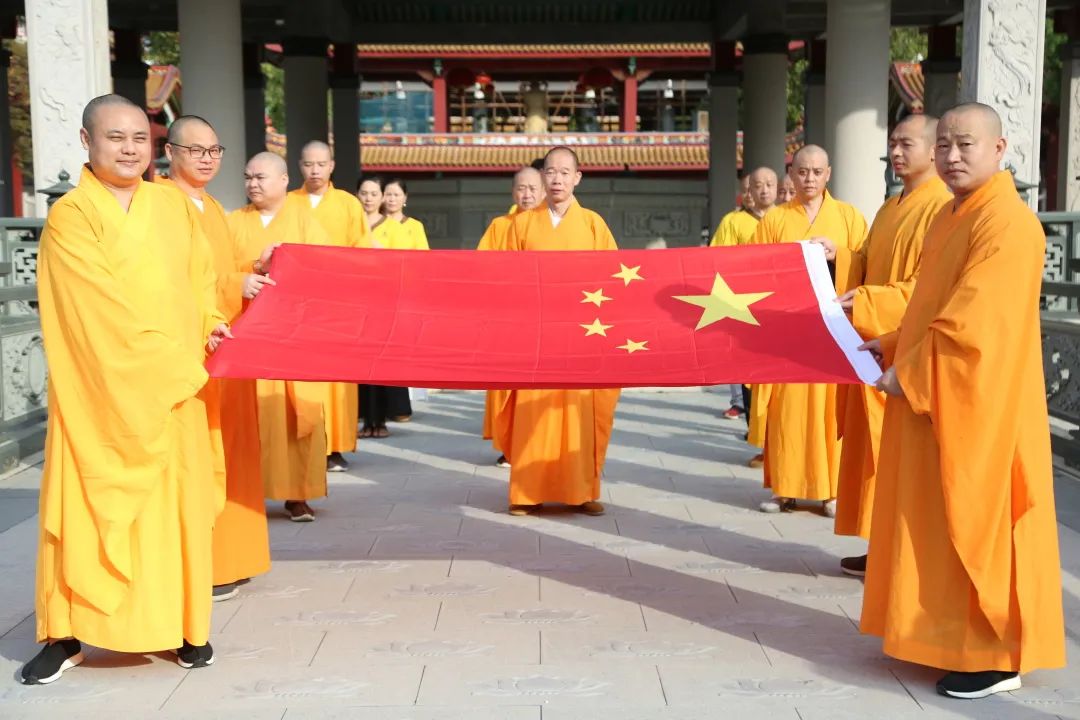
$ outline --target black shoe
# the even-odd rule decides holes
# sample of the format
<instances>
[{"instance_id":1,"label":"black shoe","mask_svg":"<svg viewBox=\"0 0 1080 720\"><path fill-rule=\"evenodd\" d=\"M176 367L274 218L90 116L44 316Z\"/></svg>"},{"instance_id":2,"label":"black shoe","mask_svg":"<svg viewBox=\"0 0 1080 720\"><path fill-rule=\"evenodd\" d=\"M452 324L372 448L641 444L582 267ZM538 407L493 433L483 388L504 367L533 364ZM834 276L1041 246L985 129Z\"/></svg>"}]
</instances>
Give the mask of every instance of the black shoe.
<instances>
[{"instance_id":1,"label":"black shoe","mask_svg":"<svg viewBox=\"0 0 1080 720\"><path fill-rule=\"evenodd\" d=\"M213 649L209 643L199 646L195 646L184 640L183 647L173 651L177 657L177 662L182 668L189 669L205 667L213 664L214 660Z\"/></svg>"},{"instance_id":2,"label":"black shoe","mask_svg":"<svg viewBox=\"0 0 1080 720\"><path fill-rule=\"evenodd\" d=\"M290 520L294 522L310 522L314 520L315 516L312 508L304 501L297 501L289 500L284 503L285 510L288 515Z\"/></svg>"},{"instance_id":3,"label":"black shoe","mask_svg":"<svg viewBox=\"0 0 1080 720\"><path fill-rule=\"evenodd\" d=\"M60 678L63 672L80 664L84 659L80 642L76 639L66 639L47 645L30 661L23 666L20 673L20 681L24 684L29 685L48 684Z\"/></svg>"},{"instance_id":4,"label":"black shoe","mask_svg":"<svg viewBox=\"0 0 1080 720\"><path fill-rule=\"evenodd\" d=\"M327 472L343 472L348 469L349 465L340 452L332 452L327 458Z\"/></svg>"},{"instance_id":5,"label":"black shoe","mask_svg":"<svg viewBox=\"0 0 1080 720\"><path fill-rule=\"evenodd\" d=\"M867 555L843 558L840 562L841 571L847 575L858 577L864 577L866 573Z\"/></svg>"},{"instance_id":6,"label":"black shoe","mask_svg":"<svg viewBox=\"0 0 1080 720\"><path fill-rule=\"evenodd\" d=\"M236 582L226 584L213 586L212 597L213 602L218 602L233 599L239 592Z\"/></svg>"},{"instance_id":7,"label":"black shoe","mask_svg":"<svg viewBox=\"0 0 1080 720\"><path fill-rule=\"evenodd\" d=\"M494 466L501 468L510 468L511 464L505 455L500 455L496 461Z\"/></svg>"},{"instance_id":8,"label":"black shoe","mask_svg":"<svg viewBox=\"0 0 1080 720\"><path fill-rule=\"evenodd\" d=\"M965 699L976 699L986 697L997 693L1014 691L1021 688L1021 680L1019 674L1015 672L990 671L980 672L953 672L949 673L939 680L936 687L939 694L950 697Z\"/></svg>"}]
</instances>

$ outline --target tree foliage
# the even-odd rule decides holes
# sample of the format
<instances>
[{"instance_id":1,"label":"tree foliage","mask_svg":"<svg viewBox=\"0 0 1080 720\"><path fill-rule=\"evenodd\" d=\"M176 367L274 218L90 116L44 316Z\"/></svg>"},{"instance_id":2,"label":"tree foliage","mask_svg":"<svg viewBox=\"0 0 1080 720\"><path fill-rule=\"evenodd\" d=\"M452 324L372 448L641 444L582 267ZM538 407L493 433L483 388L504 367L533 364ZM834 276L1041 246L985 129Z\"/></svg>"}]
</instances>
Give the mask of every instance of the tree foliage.
<instances>
[{"instance_id":1,"label":"tree foliage","mask_svg":"<svg viewBox=\"0 0 1080 720\"><path fill-rule=\"evenodd\" d=\"M281 133L286 133L286 119L284 93L284 73L283 69L265 61L261 66L265 81L264 92L264 99L266 112L274 129Z\"/></svg>"},{"instance_id":2,"label":"tree foliage","mask_svg":"<svg viewBox=\"0 0 1080 720\"><path fill-rule=\"evenodd\" d=\"M150 32L143 36L143 61L153 65L180 65L180 49L179 34L175 32L166 32L157 31Z\"/></svg>"},{"instance_id":3,"label":"tree foliage","mask_svg":"<svg viewBox=\"0 0 1080 720\"><path fill-rule=\"evenodd\" d=\"M30 95L28 77L27 47L24 41L6 40L2 45L12 53L8 73L8 95L7 102L10 109L10 123L13 145L13 151L24 177L25 186L33 186L33 164L31 118L30 113Z\"/></svg>"}]
</instances>

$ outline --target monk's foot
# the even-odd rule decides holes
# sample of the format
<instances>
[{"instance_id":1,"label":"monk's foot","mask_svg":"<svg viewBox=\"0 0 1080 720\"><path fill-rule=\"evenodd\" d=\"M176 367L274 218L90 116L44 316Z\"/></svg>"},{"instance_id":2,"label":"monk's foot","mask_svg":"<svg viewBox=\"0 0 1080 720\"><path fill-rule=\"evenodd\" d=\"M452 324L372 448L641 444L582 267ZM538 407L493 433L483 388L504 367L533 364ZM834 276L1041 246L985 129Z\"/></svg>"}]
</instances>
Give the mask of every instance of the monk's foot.
<instances>
[{"instance_id":1,"label":"monk's foot","mask_svg":"<svg viewBox=\"0 0 1080 720\"><path fill-rule=\"evenodd\" d=\"M83 662L84 658L79 640L72 638L58 641L45 645L37 655L23 666L20 673L20 680L23 684L30 685L46 684L56 681L65 671L78 665Z\"/></svg>"},{"instance_id":2,"label":"monk's foot","mask_svg":"<svg viewBox=\"0 0 1080 720\"><path fill-rule=\"evenodd\" d=\"M358 433L358 438L369 438L373 437L374 432L374 428L367 426L363 426Z\"/></svg>"},{"instance_id":3,"label":"monk's foot","mask_svg":"<svg viewBox=\"0 0 1080 720\"><path fill-rule=\"evenodd\" d=\"M792 498L783 498L778 496L774 496L768 500L759 504L759 511L766 513L771 513L790 512L796 508L796 501Z\"/></svg>"},{"instance_id":4,"label":"monk's foot","mask_svg":"<svg viewBox=\"0 0 1080 720\"><path fill-rule=\"evenodd\" d=\"M501 468L510 468L511 464L505 455L500 455L496 461L494 466Z\"/></svg>"},{"instance_id":5,"label":"monk's foot","mask_svg":"<svg viewBox=\"0 0 1080 720\"><path fill-rule=\"evenodd\" d=\"M760 468L764 466L765 458L763 453L760 453L751 458L747 465L752 468Z\"/></svg>"},{"instance_id":6,"label":"monk's foot","mask_svg":"<svg viewBox=\"0 0 1080 720\"><path fill-rule=\"evenodd\" d=\"M523 516L531 514L538 510L542 506L539 504L530 505L516 504L511 504L508 511L510 515L517 516Z\"/></svg>"},{"instance_id":7,"label":"monk's foot","mask_svg":"<svg viewBox=\"0 0 1080 720\"><path fill-rule=\"evenodd\" d=\"M842 558L840 564L841 570L844 574L856 577L864 577L866 573L867 555Z\"/></svg>"},{"instance_id":8,"label":"monk's foot","mask_svg":"<svg viewBox=\"0 0 1080 720\"><path fill-rule=\"evenodd\" d=\"M285 502L284 507L289 519L294 522L310 522L315 519L314 510L304 501L296 501L290 500Z\"/></svg>"},{"instance_id":9,"label":"monk's foot","mask_svg":"<svg viewBox=\"0 0 1080 720\"><path fill-rule=\"evenodd\" d=\"M980 672L953 672L949 673L939 680L936 687L939 694L950 697L964 699L978 699L997 693L1014 691L1021 688L1021 680L1019 674L1015 672L990 671Z\"/></svg>"},{"instance_id":10,"label":"monk's foot","mask_svg":"<svg viewBox=\"0 0 1080 720\"><path fill-rule=\"evenodd\" d=\"M213 586L212 595L212 602L218 602L224 601L234 598L239 592L236 582Z\"/></svg>"},{"instance_id":11,"label":"monk's foot","mask_svg":"<svg viewBox=\"0 0 1080 720\"><path fill-rule=\"evenodd\" d=\"M592 516L596 516L603 515L605 512L604 504L596 501L588 501L578 506L581 511L586 514Z\"/></svg>"},{"instance_id":12,"label":"monk's foot","mask_svg":"<svg viewBox=\"0 0 1080 720\"><path fill-rule=\"evenodd\" d=\"M187 669L206 667L213 664L214 660L213 649L209 643L199 646L195 646L191 644L185 639L182 647L173 651L177 657L177 662L180 667Z\"/></svg>"},{"instance_id":13,"label":"monk's foot","mask_svg":"<svg viewBox=\"0 0 1080 720\"><path fill-rule=\"evenodd\" d=\"M372 438L381 439L389 437L390 433L386 427L382 426L383 427L373 428Z\"/></svg>"},{"instance_id":14,"label":"monk's foot","mask_svg":"<svg viewBox=\"0 0 1080 720\"><path fill-rule=\"evenodd\" d=\"M327 472L343 472L347 470L349 466L348 463L340 452L332 452L327 458Z\"/></svg>"},{"instance_id":15,"label":"monk's foot","mask_svg":"<svg viewBox=\"0 0 1080 720\"><path fill-rule=\"evenodd\" d=\"M836 514L836 498L825 500L822 504L822 511L825 516L829 518L835 518Z\"/></svg>"}]
</instances>

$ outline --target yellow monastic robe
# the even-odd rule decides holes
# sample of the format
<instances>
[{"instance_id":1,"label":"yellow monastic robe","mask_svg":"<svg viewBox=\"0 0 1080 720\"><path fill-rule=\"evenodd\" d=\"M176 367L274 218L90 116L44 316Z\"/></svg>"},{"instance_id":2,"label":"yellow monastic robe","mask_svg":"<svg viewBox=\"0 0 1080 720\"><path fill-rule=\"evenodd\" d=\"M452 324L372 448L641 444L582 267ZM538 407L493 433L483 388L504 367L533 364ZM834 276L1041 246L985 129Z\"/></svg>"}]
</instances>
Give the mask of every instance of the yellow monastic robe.
<instances>
[{"instance_id":1,"label":"yellow monastic robe","mask_svg":"<svg viewBox=\"0 0 1080 720\"><path fill-rule=\"evenodd\" d=\"M257 390L262 472L266 497L276 500L307 500L326 496L326 436L322 405L326 393L325 384L272 380L257 380ZM290 196L265 228L258 209L252 205L232 212L228 218L238 253L235 264L238 269L250 271L252 264L268 246L280 243L330 245L330 241L314 216L306 200Z\"/></svg>"},{"instance_id":2,"label":"yellow monastic robe","mask_svg":"<svg viewBox=\"0 0 1080 720\"><path fill-rule=\"evenodd\" d=\"M722 219L710 242L710 247L720 247L744 245L750 242L758 226L760 219L749 210L741 208L725 215Z\"/></svg>"},{"instance_id":3,"label":"yellow monastic robe","mask_svg":"<svg viewBox=\"0 0 1080 720\"><path fill-rule=\"evenodd\" d=\"M954 671L1027 671L1065 665L1062 592L1040 330L1039 304L1046 240L1039 220L1017 195L1010 172L1000 172L956 207L948 206L936 217L925 238L922 270L899 331L881 339L887 358L891 355L904 396L887 398L861 627L862 631L884 637L884 652L900 659Z\"/></svg>"},{"instance_id":4,"label":"yellow monastic robe","mask_svg":"<svg viewBox=\"0 0 1080 720\"><path fill-rule=\"evenodd\" d=\"M944 182L936 175L905 196L894 196L880 209L861 250L838 249L835 265L837 276L859 285L854 298L851 318L855 328L864 339L873 339L897 329L915 285L925 234L933 218L953 197ZM835 529L836 534L869 538L877 462L886 396L867 385L838 386L837 395L838 425L843 443L840 462Z\"/></svg>"},{"instance_id":5,"label":"yellow monastic robe","mask_svg":"<svg viewBox=\"0 0 1080 720\"><path fill-rule=\"evenodd\" d=\"M530 505L553 502L577 505L599 499L601 474L612 430L619 389L597 390L514 390L496 417L495 440L511 463L510 505ZM611 233L599 214L583 208L574 200L557 227L553 227L547 204L516 214L507 234L507 250L613 250L618 248Z\"/></svg>"},{"instance_id":6,"label":"yellow monastic robe","mask_svg":"<svg viewBox=\"0 0 1080 720\"><path fill-rule=\"evenodd\" d=\"M127 213L86 166L78 185L51 208L41 240L38 268L40 318L49 367L49 415L40 503L40 527L36 593L37 639L74 637L90 644L123 652L145 652L179 648L185 639L199 646L208 640L211 609L211 529L221 500L214 480L215 466L206 406L197 395L206 383L205 343L211 330L224 319L215 308L215 283L210 250L188 202L168 188L140 181Z\"/></svg>"},{"instance_id":7,"label":"yellow monastic robe","mask_svg":"<svg viewBox=\"0 0 1080 720\"><path fill-rule=\"evenodd\" d=\"M270 569L270 552L261 467L256 380L211 379L207 386L208 406L215 405L209 400L214 397L219 416L226 471L226 503L215 522L213 540L213 585L222 585L263 574ZM235 321L243 307L242 287L247 274L236 269L236 249L224 209L210 194L203 194L201 210L191 201L192 210L199 220L212 252L217 279L217 304L230 322ZM170 180L159 178L158 182L182 191Z\"/></svg>"},{"instance_id":8,"label":"yellow monastic robe","mask_svg":"<svg viewBox=\"0 0 1080 720\"><path fill-rule=\"evenodd\" d=\"M751 430L764 419L764 487L771 488L775 496L811 500L827 500L836 496L841 445L838 436L836 413L836 386L824 384L754 385ZM826 191L817 215L811 225L805 209L797 199L773 209L761 221L752 241L756 244L802 241L817 236L829 237L839 248L855 251L862 247L867 231L865 220L853 206L836 200ZM836 291L842 293L848 289L847 281L837 275Z\"/></svg>"},{"instance_id":9,"label":"yellow monastic robe","mask_svg":"<svg viewBox=\"0 0 1080 720\"><path fill-rule=\"evenodd\" d=\"M335 188L331 183L313 210L314 215L328 236L331 244L344 247L371 247L371 234L363 208L356 196ZM356 385L341 383L324 383L327 393L324 402L324 421L326 429L328 453L337 452L354 452L356 448L358 417L358 397ZM289 193L310 206L312 197L303 187Z\"/></svg>"},{"instance_id":10,"label":"yellow monastic robe","mask_svg":"<svg viewBox=\"0 0 1080 720\"><path fill-rule=\"evenodd\" d=\"M426 234L425 229L422 223L414 218L408 217L404 217L400 222L402 232L394 236L398 244L390 248L393 249L407 249L426 250L430 249Z\"/></svg>"},{"instance_id":11,"label":"yellow monastic robe","mask_svg":"<svg viewBox=\"0 0 1080 720\"><path fill-rule=\"evenodd\" d=\"M510 396L510 390L491 390L486 392L485 403L485 411L482 428L482 438L491 439L494 449L498 452L505 454L496 436L495 429L497 425L496 417L503 409ZM516 211L516 204L509 214L496 218L492 221L482 237L478 245L478 250L507 250L508 233Z\"/></svg>"}]
</instances>

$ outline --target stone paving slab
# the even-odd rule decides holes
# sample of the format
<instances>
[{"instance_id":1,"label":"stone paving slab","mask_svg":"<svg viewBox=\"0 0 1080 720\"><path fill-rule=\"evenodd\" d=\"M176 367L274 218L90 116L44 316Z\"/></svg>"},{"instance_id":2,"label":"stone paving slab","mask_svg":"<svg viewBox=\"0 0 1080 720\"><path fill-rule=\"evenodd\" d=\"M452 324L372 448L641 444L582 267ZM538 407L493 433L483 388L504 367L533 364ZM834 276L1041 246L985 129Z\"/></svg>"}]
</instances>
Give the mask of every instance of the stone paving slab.
<instances>
[{"instance_id":1,"label":"stone paving slab","mask_svg":"<svg viewBox=\"0 0 1080 720\"><path fill-rule=\"evenodd\" d=\"M211 639L218 657L212 668L184 672L166 654L124 655L91 648L86 663L50 687L23 688L15 679L20 665L36 652L32 611L38 466L0 479L0 640L0 719L34 720L73 710L90 717L249 719L256 720L697 720L714 717L780 720L915 719L1041 720L1080 718L1080 673L1072 669L1032 673L1017 693L978 702L949 701L933 693L938 672L886 658L878 640L857 632L863 586L838 572L839 557L863 551L862 540L833 536L830 522L813 506L780 516L760 515L760 472L744 466L754 451L740 441L744 425L720 417L727 398L717 393L628 391L621 400L603 490L609 514L592 518L558 507L524 518L506 515L508 472L491 466L497 454L477 436L484 402L481 393L438 393L417 405L413 423L392 426L391 439L363 442L349 472L330 476L330 497L314 503L319 519L307 525L288 522L277 503L268 504L274 567L242 588L236 599L215 605ZM1080 533L1060 526L1070 652L1080 649ZM1073 496L1074 478L1062 474L1056 482Z\"/></svg>"}]
</instances>

